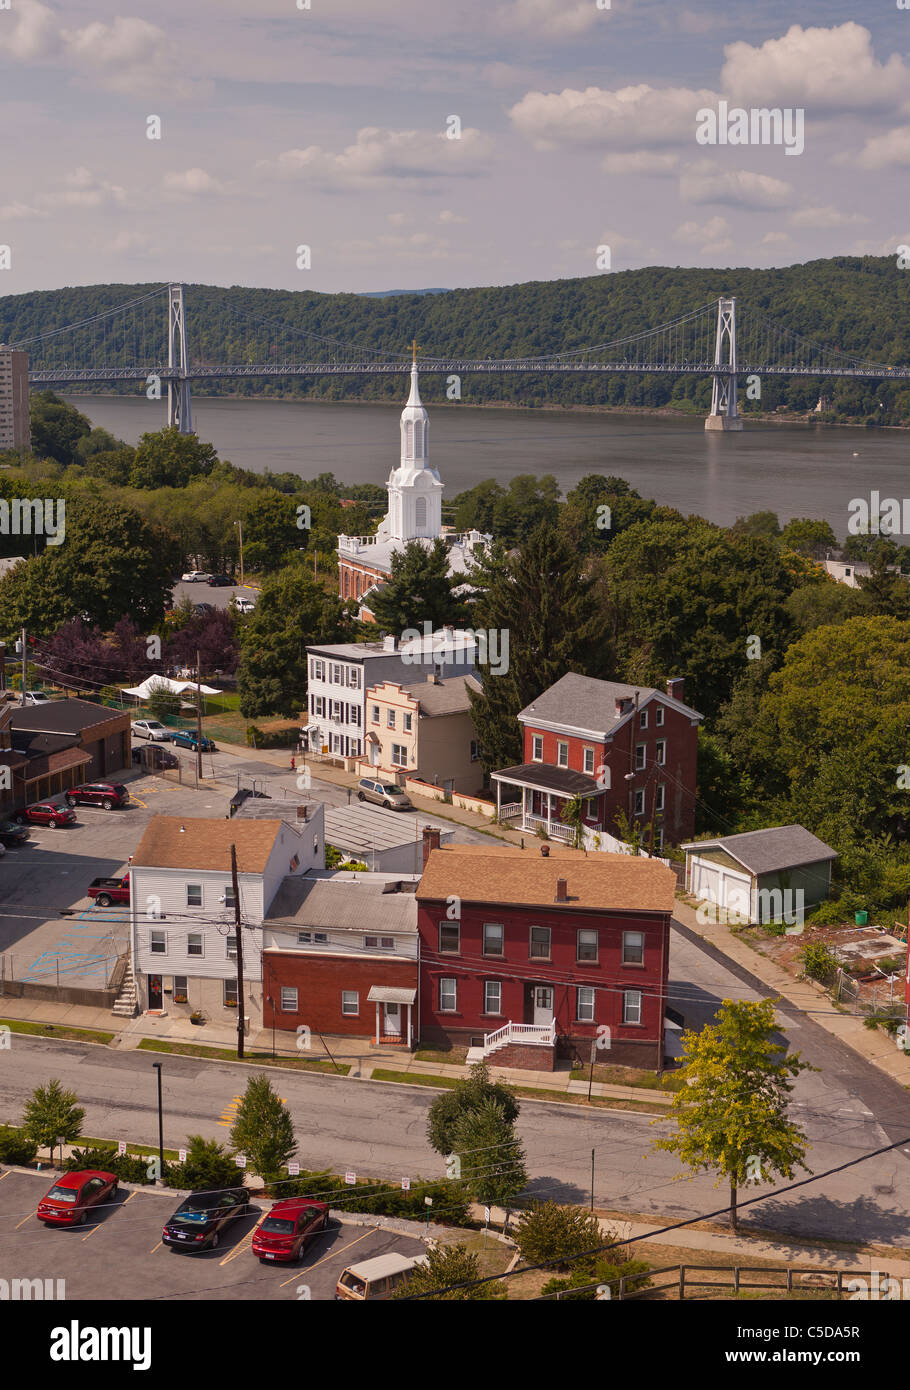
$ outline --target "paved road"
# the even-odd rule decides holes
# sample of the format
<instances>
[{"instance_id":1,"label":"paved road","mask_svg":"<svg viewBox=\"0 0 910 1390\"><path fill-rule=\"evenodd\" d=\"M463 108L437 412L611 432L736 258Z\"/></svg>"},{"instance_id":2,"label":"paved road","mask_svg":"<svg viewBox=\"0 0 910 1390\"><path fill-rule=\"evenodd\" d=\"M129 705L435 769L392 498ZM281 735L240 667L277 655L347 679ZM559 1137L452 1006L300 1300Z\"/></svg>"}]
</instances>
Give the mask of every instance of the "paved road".
<instances>
[{"instance_id":1,"label":"paved road","mask_svg":"<svg viewBox=\"0 0 910 1390\"><path fill-rule=\"evenodd\" d=\"M172 602L175 607L187 597L194 604L207 603L216 608L227 608L233 596L251 598L254 602L258 600L259 591L239 583L231 586L212 588L207 582L185 583L179 580L172 590Z\"/></svg>"}]
</instances>

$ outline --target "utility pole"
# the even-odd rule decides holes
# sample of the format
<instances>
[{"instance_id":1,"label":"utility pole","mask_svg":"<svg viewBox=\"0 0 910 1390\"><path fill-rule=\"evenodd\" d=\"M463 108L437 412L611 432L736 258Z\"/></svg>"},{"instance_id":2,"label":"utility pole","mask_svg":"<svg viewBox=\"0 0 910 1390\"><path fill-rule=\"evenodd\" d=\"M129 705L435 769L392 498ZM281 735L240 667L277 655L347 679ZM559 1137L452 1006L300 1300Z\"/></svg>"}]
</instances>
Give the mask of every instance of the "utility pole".
<instances>
[{"instance_id":1,"label":"utility pole","mask_svg":"<svg viewBox=\"0 0 910 1390\"><path fill-rule=\"evenodd\" d=\"M22 626L20 635L21 647L21 677L22 681L20 701L20 705L24 707L26 703L27 669L27 637L26 628Z\"/></svg>"},{"instance_id":2,"label":"utility pole","mask_svg":"<svg viewBox=\"0 0 910 1390\"><path fill-rule=\"evenodd\" d=\"M196 723L197 745L197 781L202 779L202 741L201 718L201 689L200 666L200 653L197 648L196 657Z\"/></svg>"},{"instance_id":3,"label":"utility pole","mask_svg":"<svg viewBox=\"0 0 910 1390\"><path fill-rule=\"evenodd\" d=\"M245 1011L243 987L243 954L241 916L236 851L235 844L230 845L231 861L232 885L234 901L237 965L238 1020L237 1051L238 1059L242 1060L244 1056L244 1015Z\"/></svg>"}]
</instances>

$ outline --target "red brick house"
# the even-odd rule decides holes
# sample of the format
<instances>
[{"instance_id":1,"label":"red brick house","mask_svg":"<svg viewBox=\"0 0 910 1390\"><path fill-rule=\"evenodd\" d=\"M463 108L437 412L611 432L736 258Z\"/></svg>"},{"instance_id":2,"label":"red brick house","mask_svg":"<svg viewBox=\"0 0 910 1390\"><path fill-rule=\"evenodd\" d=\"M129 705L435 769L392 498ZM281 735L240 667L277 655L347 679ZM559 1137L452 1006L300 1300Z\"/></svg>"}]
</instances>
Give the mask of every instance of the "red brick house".
<instances>
[{"instance_id":1,"label":"red brick house","mask_svg":"<svg viewBox=\"0 0 910 1390\"><path fill-rule=\"evenodd\" d=\"M416 894L420 953L419 1027L422 1042L470 1047L470 1060L485 1055L497 1065L552 1070L557 1054L590 1059L592 1043L599 1041L601 1060L658 1069L664 1058L664 1008L667 990L669 931L676 881L674 873L655 859L535 845L529 848L454 845L431 850Z\"/></svg>"},{"instance_id":2,"label":"red brick house","mask_svg":"<svg viewBox=\"0 0 910 1390\"><path fill-rule=\"evenodd\" d=\"M655 853L665 844L677 844L693 835L697 770L698 725L702 716L683 701L683 678L667 679L666 691L599 680L569 672L517 715L522 726L524 763L492 773L501 818L533 833L542 827L551 838L571 843L574 831L560 820L563 807L577 795L584 799L584 842L587 849L613 848L609 840L617 835L616 817L620 811L646 831L648 845L653 822Z\"/></svg>"}]
</instances>

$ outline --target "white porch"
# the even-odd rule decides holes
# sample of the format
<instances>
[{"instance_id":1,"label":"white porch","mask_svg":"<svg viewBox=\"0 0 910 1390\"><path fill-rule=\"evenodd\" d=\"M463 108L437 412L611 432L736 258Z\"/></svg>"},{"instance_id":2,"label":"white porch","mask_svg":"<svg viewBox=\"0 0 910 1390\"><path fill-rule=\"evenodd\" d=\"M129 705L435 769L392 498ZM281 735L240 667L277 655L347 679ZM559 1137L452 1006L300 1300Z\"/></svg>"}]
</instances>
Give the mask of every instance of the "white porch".
<instances>
[{"instance_id":1,"label":"white porch","mask_svg":"<svg viewBox=\"0 0 910 1390\"><path fill-rule=\"evenodd\" d=\"M483 1046L471 1047L468 1052L466 1060L468 1064L487 1059L497 1051L513 1043L546 1047L554 1047L556 1040L556 1018L545 1024L520 1024L509 1022L499 1029L489 1034L485 1034Z\"/></svg>"},{"instance_id":2,"label":"white porch","mask_svg":"<svg viewBox=\"0 0 910 1390\"><path fill-rule=\"evenodd\" d=\"M412 1012L416 998L416 989L390 986L371 986L367 1001L375 1003L375 1031L371 1041L376 1045L404 1046L410 1049L413 1044L413 1025Z\"/></svg>"}]
</instances>

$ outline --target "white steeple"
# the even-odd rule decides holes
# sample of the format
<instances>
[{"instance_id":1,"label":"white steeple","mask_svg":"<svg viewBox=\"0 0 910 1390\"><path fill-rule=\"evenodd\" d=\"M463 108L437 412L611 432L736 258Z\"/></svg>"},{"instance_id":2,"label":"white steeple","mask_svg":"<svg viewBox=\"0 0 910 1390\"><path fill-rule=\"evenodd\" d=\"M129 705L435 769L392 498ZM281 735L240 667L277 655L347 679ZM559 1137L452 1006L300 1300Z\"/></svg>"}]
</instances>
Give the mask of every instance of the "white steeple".
<instances>
[{"instance_id":1,"label":"white steeple","mask_svg":"<svg viewBox=\"0 0 910 1390\"><path fill-rule=\"evenodd\" d=\"M443 485L436 470L430 466L428 454L428 414L420 399L415 341L412 345L413 355L409 397L400 417L401 444L399 466L391 472L387 485L389 498L388 513L377 534L383 538L404 542L420 538L434 539L441 534L441 495Z\"/></svg>"}]
</instances>

